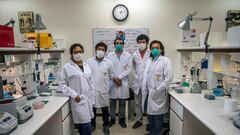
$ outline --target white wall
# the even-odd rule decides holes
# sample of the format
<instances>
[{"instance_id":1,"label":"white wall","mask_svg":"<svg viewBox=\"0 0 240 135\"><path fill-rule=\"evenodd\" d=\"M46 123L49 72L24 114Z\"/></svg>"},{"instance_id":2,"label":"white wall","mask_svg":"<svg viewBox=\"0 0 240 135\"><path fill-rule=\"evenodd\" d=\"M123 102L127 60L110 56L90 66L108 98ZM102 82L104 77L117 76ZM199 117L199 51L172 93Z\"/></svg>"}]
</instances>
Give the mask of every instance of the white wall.
<instances>
[{"instance_id":1,"label":"white wall","mask_svg":"<svg viewBox=\"0 0 240 135\"><path fill-rule=\"evenodd\" d=\"M166 56L172 60L173 69L175 76L177 76L179 67L178 65L179 61L179 55L175 49L180 46L180 30L177 26L177 22L184 18L187 14L197 10L199 16L205 17L212 16L214 20L212 28L213 31L225 31L225 23L224 19L226 16L227 10L232 9L240 9L240 4L239 0L0 0L0 24L6 23L11 16L17 20L17 11L32 11L35 13L41 13L43 21L48 28L47 31L52 33L56 37L60 36L65 38L69 41L69 45L75 42L80 42L85 46L86 57L90 57L93 55L92 34L92 28L99 27L115 27L117 28L122 27L126 28L131 27L145 27L149 28L150 36L151 40L156 39L160 40L164 43L167 52ZM130 14L128 19L124 22L120 23L114 20L112 16L112 8L119 3L123 3L129 8ZM194 22L192 26L196 28L198 32L205 32L208 26L208 22ZM19 31L18 24L15 24L15 38L17 44L18 39Z\"/></svg>"}]
</instances>

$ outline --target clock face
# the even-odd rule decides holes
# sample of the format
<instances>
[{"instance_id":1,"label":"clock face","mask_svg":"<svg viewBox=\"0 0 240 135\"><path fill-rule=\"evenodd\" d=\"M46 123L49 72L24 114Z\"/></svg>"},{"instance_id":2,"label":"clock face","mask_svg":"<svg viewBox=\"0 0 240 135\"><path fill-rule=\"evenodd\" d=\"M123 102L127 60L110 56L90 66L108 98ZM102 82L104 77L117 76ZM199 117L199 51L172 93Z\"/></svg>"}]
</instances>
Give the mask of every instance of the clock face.
<instances>
[{"instance_id":1,"label":"clock face","mask_svg":"<svg viewBox=\"0 0 240 135\"><path fill-rule=\"evenodd\" d=\"M129 13L128 9L125 5L121 4L117 4L119 5L116 5L113 9L112 13L115 20L116 19L118 21L125 21L123 20L127 19Z\"/></svg>"}]
</instances>

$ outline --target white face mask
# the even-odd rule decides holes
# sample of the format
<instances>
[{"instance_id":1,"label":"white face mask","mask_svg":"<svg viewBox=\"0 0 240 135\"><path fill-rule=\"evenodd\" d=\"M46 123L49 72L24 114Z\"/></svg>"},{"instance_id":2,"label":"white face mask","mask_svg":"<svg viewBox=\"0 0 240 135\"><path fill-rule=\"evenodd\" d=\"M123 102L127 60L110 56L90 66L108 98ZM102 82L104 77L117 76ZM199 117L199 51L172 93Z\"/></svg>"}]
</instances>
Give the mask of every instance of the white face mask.
<instances>
[{"instance_id":1,"label":"white face mask","mask_svg":"<svg viewBox=\"0 0 240 135\"><path fill-rule=\"evenodd\" d=\"M103 58L105 54L105 52L103 51L97 50L96 55L98 58Z\"/></svg>"},{"instance_id":2,"label":"white face mask","mask_svg":"<svg viewBox=\"0 0 240 135\"><path fill-rule=\"evenodd\" d=\"M139 46L139 50L144 51L142 50L146 49L146 43L140 43Z\"/></svg>"},{"instance_id":3,"label":"white face mask","mask_svg":"<svg viewBox=\"0 0 240 135\"><path fill-rule=\"evenodd\" d=\"M75 54L73 54L73 59L78 62L80 62L83 58L83 54L79 53Z\"/></svg>"}]
</instances>

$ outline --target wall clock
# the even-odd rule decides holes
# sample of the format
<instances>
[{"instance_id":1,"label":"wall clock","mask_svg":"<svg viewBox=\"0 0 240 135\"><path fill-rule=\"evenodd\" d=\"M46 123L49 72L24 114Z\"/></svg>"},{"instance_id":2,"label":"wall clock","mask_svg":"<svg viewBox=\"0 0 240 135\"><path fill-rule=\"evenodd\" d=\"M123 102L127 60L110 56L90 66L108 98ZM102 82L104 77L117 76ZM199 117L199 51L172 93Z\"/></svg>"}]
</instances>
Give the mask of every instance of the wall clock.
<instances>
[{"instance_id":1,"label":"wall clock","mask_svg":"<svg viewBox=\"0 0 240 135\"><path fill-rule=\"evenodd\" d=\"M125 5L121 4L119 4L115 6L112 11L112 14L115 20L119 21L123 21L126 20L129 14L129 10L128 9Z\"/></svg>"}]
</instances>

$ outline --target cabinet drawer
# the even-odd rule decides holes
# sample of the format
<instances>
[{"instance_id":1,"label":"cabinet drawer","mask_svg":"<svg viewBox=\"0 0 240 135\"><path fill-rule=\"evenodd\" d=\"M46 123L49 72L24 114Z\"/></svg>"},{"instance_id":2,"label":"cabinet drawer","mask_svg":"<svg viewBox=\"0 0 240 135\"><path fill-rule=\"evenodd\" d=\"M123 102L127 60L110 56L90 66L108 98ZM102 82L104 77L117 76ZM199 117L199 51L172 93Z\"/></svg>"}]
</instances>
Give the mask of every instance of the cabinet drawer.
<instances>
[{"instance_id":1,"label":"cabinet drawer","mask_svg":"<svg viewBox=\"0 0 240 135\"><path fill-rule=\"evenodd\" d=\"M62 123L62 129L63 135L71 135L74 129L73 121L72 120L71 115L70 113Z\"/></svg>"},{"instance_id":2,"label":"cabinet drawer","mask_svg":"<svg viewBox=\"0 0 240 135\"><path fill-rule=\"evenodd\" d=\"M179 103L172 97L171 96L170 106L173 111L183 120L183 106Z\"/></svg>"},{"instance_id":3,"label":"cabinet drawer","mask_svg":"<svg viewBox=\"0 0 240 135\"><path fill-rule=\"evenodd\" d=\"M62 121L67 117L70 112L70 104L68 100L67 104L66 102L61 109L62 115Z\"/></svg>"},{"instance_id":4,"label":"cabinet drawer","mask_svg":"<svg viewBox=\"0 0 240 135\"><path fill-rule=\"evenodd\" d=\"M170 111L170 131L171 131L173 135L182 135L182 132L183 122L171 109Z\"/></svg>"}]
</instances>

